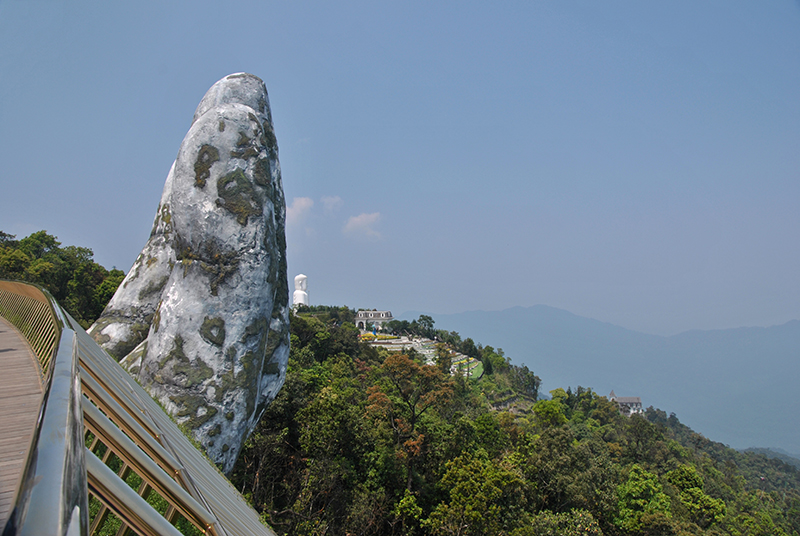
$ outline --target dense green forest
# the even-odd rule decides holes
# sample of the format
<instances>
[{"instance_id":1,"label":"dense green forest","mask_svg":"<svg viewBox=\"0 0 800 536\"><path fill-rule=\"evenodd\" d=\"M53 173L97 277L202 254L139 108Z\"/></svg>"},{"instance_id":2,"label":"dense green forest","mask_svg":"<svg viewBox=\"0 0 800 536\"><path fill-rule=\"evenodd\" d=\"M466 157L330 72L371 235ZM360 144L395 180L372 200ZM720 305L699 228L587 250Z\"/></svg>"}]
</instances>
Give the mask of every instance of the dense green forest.
<instances>
[{"instance_id":1,"label":"dense green forest","mask_svg":"<svg viewBox=\"0 0 800 536\"><path fill-rule=\"evenodd\" d=\"M49 291L53 296L84 328L88 328L101 313L126 274L118 269L108 270L93 261L93 253L91 249L73 246L62 247L57 238L44 231L39 231L19 240L13 235L0 231L0 279L19 280L37 284Z\"/></svg>"},{"instance_id":2,"label":"dense green forest","mask_svg":"<svg viewBox=\"0 0 800 536\"><path fill-rule=\"evenodd\" d=\"M614 403L586 388L555 389L547 401L539 398L540 379L526 367L515 366L502 350L479 344L454 332L435 329L432 317L393 322L387 327L395 332L439 340L436 363L428 364L413 349L401 355L361 343L353 321L355 311L346 307L303 307L291 318L291 352L285 384L248 441L230 478L278 534L307 535L666 535L800 535L800 470L786 462L755 452L738 452L692 431L673 415L650 407L644 415L622 416ZM0 231L0 279L24 280L42 285L86 328L100 314L125 275L121 270L107 270L93 261L91 249L61 245L56 238L42 230L20 240ZM476 379L449 376L449 348L481 360L485 374Z\"/></svg>"},{"instance_id":3,"label":"dense green forest","mask_svg":"<svg viewBox=\"0 0 800 536\"><path fill-rule=\"evenodd\" d=\"M461 351L471 344L486 366L482 378L470 380L445 374L444 363L425 364L413 350L402 356L362 344L345 308L316 307L291 318L291 355L285 384L249 439L232 474L232 480L278 534L309 535L667 535L671 534L800 535L800 472L789 464L754 453L741 453L701 436L662 411L649 408L644 415L622 416L616 405L589 389L555 389L550 400L537 400L539 380L530 370L514 366L499 350L463 342L457 333L436 331L426 317L399 329L423 331Z\"/></svg>"}]
</instances>

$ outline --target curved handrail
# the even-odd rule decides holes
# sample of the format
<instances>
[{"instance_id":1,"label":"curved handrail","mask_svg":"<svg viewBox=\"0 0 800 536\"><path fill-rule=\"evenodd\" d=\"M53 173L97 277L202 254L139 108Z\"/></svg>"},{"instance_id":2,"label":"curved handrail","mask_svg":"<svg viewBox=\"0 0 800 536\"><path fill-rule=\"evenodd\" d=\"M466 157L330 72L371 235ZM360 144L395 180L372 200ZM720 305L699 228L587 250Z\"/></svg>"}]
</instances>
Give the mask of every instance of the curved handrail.
<instances>
[{"instance_id":1,"label":"curved handrail","mask_svg":"<svg viewBox=\"0 0 800 536\"><path fill-rule=\"evenodd\" d=\"M138 534L158 536L177 533L173 521L183 521L208 536L243 534L274 535L226 479L202 456L161 408L81 327L45 290L24 283L0 281L0 315L8 317L29 341L39 342L48 338L35 336L34 329L56 329L55 343L39 344L45 390L25 469L19 485L13 511L3 531L3 536L55 535L64 536L85 536L89 531L103 529L107 514L113 513L123 524ZM166 513L157 512L145 499L152 492L169 504ZM112 452L123 464L116 474L107 467L105 456ZM89 525L88 495L103 505ZM142 479L138 491L131 489L124 476L134 473ZM86 429L93 438L91 449L84 448ZM101 442L106 450L102 457L94 447Z\"/></svg>"},{"instance_id":2,"label":"curved handrail","mask_svg":"<svg viewBox=\"0 0 800 536\"><path fill-rule=\"evenodd\" d=\"M43 379L47 378L49 367L61 334L61 329L63 322L58 321L53 305L55 301L50 295L38 287L31 284L12 281L0 280L0 314L15 326L23 335L30 345L39 362L41 375Z\"/></svg>"},{"instance_id":3,"label":"curved handrail","mask_svg":"<svg viewBox=\"0 0 800 536\"><path fill-rule=\"evenodd\" d=\"M73 350L76 338L67 316L49 293L32 285L16 282L0 281L0 314L12 323L26 338L39 359L45 390L35 431L13 509L4 529L3 536L49 534L63 536L87 535L88 511L80 377L78 373L79 364Z\"/></svg>"}]
</instances>

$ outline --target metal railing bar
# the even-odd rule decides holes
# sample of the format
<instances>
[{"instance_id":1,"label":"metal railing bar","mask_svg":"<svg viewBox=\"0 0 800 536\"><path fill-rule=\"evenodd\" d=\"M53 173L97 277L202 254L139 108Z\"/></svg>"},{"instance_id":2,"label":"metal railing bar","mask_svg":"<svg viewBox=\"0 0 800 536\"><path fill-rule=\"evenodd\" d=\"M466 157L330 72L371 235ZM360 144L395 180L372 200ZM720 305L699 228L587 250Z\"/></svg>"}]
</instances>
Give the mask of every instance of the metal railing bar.
<instances>
[{"instance_id":1,"label":"metal railing bar","mask_svg":"<svg viewBox=\"0 0 800 536\"><path fill-rule=\"evenodd\" d=\"M140 534L178 534L170 522L178 516L214 535L249 533L274 534L260 523L255 512L248 508L233 486L191 444L158 404L110 357L92 339L46 292L30 285L0 281L0 311L26 338L41 368L46 392L29 461L6 534L35 534L84 535L89 527L87 486L100 508L91 526L102 527L108 514L124 523L119 532L134 531ZM85 458L87 440L93 450L105 449L103 459L114 457L114 465L121 463L123 477L130 467L143 480L135 491L95 455ZM43 437L60 435L63 442L61 458L81 456L80 463L70 462L62 475L51 469L59 464L59 456L49 456ZM146 494L156 491L169 507L165 519L146 502ZM59 478L77 488L83 481L82 504L74 504L72 487L61 493L52 491L65 487L49 483ZM73 416L59 429L51 430L50 422L67 413ZM61 524L52 531L42 526L58 518ZM84 418L87 428L94 436L83 435ZM65 384L70 384L66 396L62 393ZM81 388L88 398L83 403ZM42 490L52 490L47 498ZM138 503L128 495L138 496Z\"/></svg>"},{"instance_id":2,"label":"metal railing bar","mask_svg":"<svg viewBox=\"0 0 800 536\"><path fill-rule=\"evenodd\" d=\"M143 439L148 437L157 442L159 438L158 430L143 411L128 411L129 406L126 400L105 383L104 379L93 371L85 366L85 362L81 359L82 381L84 393L91 399L100 406L119 424L123 424L135 431L135 433Z\"/></svg>"},{"instance_id":3,"label":"metal railing bar","mask_svg":"<svg viewBox=\"0 0 800 536\"><path fill-rule=\"evenodd\" d=\"M163 497L174 506L190 521L204 530L218 521L181 487L148 456L90 402L84 400L83 405L85 422L92 432L101 437L103 441L124 463L133 468L138 475L149 484Z\"/></svg>"},{"instance_id":4,"label":"metal railing bar","mask_svg":"<svg viewBox=\"0 0 800 536\"><path fill-rule=\"evenodd\" d=\"M184 467L179 471L178 475L185 488L196 500L201 501L205 508L214 515L216 515L215 511L209 503L205 494L201 492L195 482L192 474ZM209 533L216 535L228 535L227 531L221 523L209 526ZM168 449L177 457L179 456L176 450L171 444L170 438L166 435L161 437L161 441L167 449ZM210 488L203 490L208 494Z\"/></svg>"},{"instance_id":5,"label":"metal railing bar","mask_svg":"<svg viewBox=\"0 0 800 536\"><path fill-rule=\"evenodd\" d=\"M186 470L183 463L175 455L175 450L168 438L169 434L161 433L162 427L159 421L170 421L163 424L176 426L159 406L152 414L150 408L156 404L147 394L143 392L146 399L141 398L135 389L138 385L132 384L132 380L120 367L113 367L111 371L102 363L108 359L90 360L89 356L81 354L81 362L84 372L84 393L114 420L132 415L139 424L144 424L144 419L149 418L150 422L146 429L155 439L160 448L153 451L159 455L167 454L174 461L172 466L177 479L195 500L201 502L208 512L214 515L204 496L192 480L191 473ZM110 381L121 374L126 375L118 378L124 387L105 387L106 380ZM220 523L211 526L207 531L211 534L226 534ZM145 407L138 412L117 411L116 407L121 410L125 407ZM186 441L182 433L176 429L178 437ZM126 400L128 392L136 401ZM193 446L188 447L199 457ZM204 458L201 463L208 463Z\"/></svg>"},{"instance_id":6,"label":"metal railing bar","mask_svg":"<svg viewBox=\"0 0 800 536\"><path fill-rule=\"evenodd\" d=\"M136 474L132 469L127 463L123 462L123 464L117 474L120 479L127 484L126 480L132 471ZM122 536L130 529L123 521L116 533L117 536ZM138 489L137 492L138 495Z\"/></svg>"},{"instance_id":7,"label":"metal railing bar","mask_svg":"<svg viewBox=\"0 0 800 536\"><path fill-rule=\"evenodd\" d=\"M64 330L61 335L46 391L36 431L15 506L4 533L23 535L71 535L88 526L88 511L83 440L82 413L80 405L80 381L77 371L77 364L73 357L74 331Z\"/></svg>"},{"instance_id":8,"label":"metal railing bar","mask_svg":"<svg viewBox=\"0 0 800 536\"><path fill-rule=\"evenodd\" d=\"M196 458L203 456L187 442L178 440L171 442L172 436L164 435L161 440L170 451L183 463L184 467L191 465L194 471L181 470L181 474L187 483L187 488L197 500L202 502L212 514L222 521L214 528L222 535L235 534L230 533L224 519L236 519L238 523L243 524L255 533L265 533L274 536L273 532L258 521L258 518L252 515L252 510L245 511L246 505L240 502L232 500L232 496L239 493L227 479L220 478L216 468L206 463L196 463ZM163 419L169 419L164 414Z\"/></svg>"},{"instance_id":9,"label":"metal railing bar","mask_svg":"<svg viewBox=\"0 0 800 536\"><path fill-rule=\"evenodd\" d=\"M105 396L107 392L90 376L82 376L84 391L90 399L100 407L111 419L118 426L143 450L168 473L177 474L182 465L143 427L137 419L131 417L118 402L111 397Z\"/></svg>"},{"instance_id":10,"label":"metal railing bar","mask_svg":"<svg viewBox=\"0 0 800 536\"><path fill-rule=\"evenodd\" d=\"M97 368L102 375L109 378L116 386L126 392L131 396L134 396L134 391L130 384L130 375L112 358L105 353L86 332L79 334L79 340L84 360L90 362L93 368ZM141 404L136 405L141 409Z\"/></svg>"},{"instance_id":11,"label":"metal railing bar","mask_svg":"<svg viewBox=\"0 0 800 536\"><path fill-rule=\"evenodd\" d=\"M121 520L135 531L145 536L181 536L181 533L154 509L96 456L91 453L86 453L86 460L88 487L95 497L103 503L118 516Z\"/></svg>"},{"instance_id":12,"label":"metal railing bar","mask_svg":"<svg viewBox=\"0 0 800 536\"><path fill-rule=\"evenodd\" d=\"M145 415L145 406L139 398L131 385L131 377L114 361L109 362L108 356L98 356L97 353L100 349L94 345L94 341L86 334L84 337L79 337L81 352L80 356L82 364L99 382L103 384L107 391L112 392L118 398L121 405L137 410L139 414ZM153 422L142 423L147 428L153 428Z\"/></svg>"},{"instance_id":13,"label":"metal railing bar","mask_svg":"<svg viewBox=\"0 0 800 536\"><path fill-rule=\"evenodd\" d=\"M9 320L23 335L29 343L40 364L42 377L46 378L60 331L59 323L55 313L56 306L51 303L52 299L46 292L36 286L24 283L5 281L0 281L0 314Z\"/></svg>"},{"instance_id":14,"label":"metal railing bar","mask_svg":"<svg viewBox=\"0 0 800 536\"><path fill-rule=\"evenodd\" d=\"M143 418L150 418L152 425L148 430L165 450L175 460L176 474L179 481L194 499L202 503L208 511L214 514L204 495L193 481L192 474L186 470L185 465L176 454L176 450L169 438L172 434L160 432L164 429L163 423L169 429L176 426L166 415L162 408L153 408L155 402L143 391L144 398L140 397L138 391L133 389L139 385L132 383L132 379L119 367L114 367L110 370L103 364L107 359L97 359L89 362L89 356L81 355L81 364L89 375L84 374L85 379L92 378L88 382L84 381L85 394L93 399L90 390L104 401L97 404L105 411L104 405L114 406L113 401L119 408L126 406L144 408L140 409L141 413L135 413L134 418L141 423ZM179 444L182 439L191 451L202 459L201 464L209 463L185 440L182 432L176 429ZM209 533L214 534L226 534L221 523L210 526ZM124 387L109 388L104 386L106 380L110 381L117 377ZM127 393L143 406L139 406L132 400L128 401L123 399L123 393ZM108 415L114 420L114 410L109 408ZM101 379L101 373L108 370L108 374L103 374ZM231 487L232 493L239 493ZM123 417L131 414L123 412ZM103 398L104 393L110 395ZM95 365L99 370L92 369ZM90 385L93 379L95 385ZM212 483L206 482L212 487Z\"/></svg>"},{"instance_id":15,"label":"metal railing bar","mask_svg":"<svg viewBox=\"0 0 800 536\"><path fill-rule=\"evenodd\" d=\"M123 409L125 414L132 416L151 437L158 441L162 431L148 411L148 403L152 403L152 399L145 392L146 400L145 402L134 387L141 389L123 369L114 362L106 355L98 356L91 352L83 352L80 356L81 364L84 376L91 377L102 389L108 395L103 399L108 401L112 400L116 401L118 407ZM86 335L89 343L94 342Z\"/></svg>"},{"instance_id":16,"label":"metal railing bar","mask_svg":"<svg viewBox=\"0 0 800 536\"><path fill-rule=\"evenodd\" d=\"M123 536L128 532L129 528L126 524L122 523L116 534L116 536Z\"/></svg>"},{"instance_id":17,"label":"metal railing bar","mask_svg":"<svg viewBox=\"0 0 800 536\"><path fill-rule=\"evenodd\" d=\"M88 532L89 535L95 534L95 533L105 522L110 511L106 505L100 501L101 505L100 509L93 520Z\"/></svg>"}]
</instances>

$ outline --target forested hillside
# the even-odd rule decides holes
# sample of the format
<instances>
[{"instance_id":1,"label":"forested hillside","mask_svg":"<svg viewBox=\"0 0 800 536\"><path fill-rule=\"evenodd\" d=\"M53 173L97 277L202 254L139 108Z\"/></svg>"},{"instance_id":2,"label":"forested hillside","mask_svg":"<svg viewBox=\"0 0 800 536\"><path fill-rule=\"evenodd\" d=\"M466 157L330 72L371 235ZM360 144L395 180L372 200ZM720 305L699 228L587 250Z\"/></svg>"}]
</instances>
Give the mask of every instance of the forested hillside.
<instances>
[{"instance_id":1,"label":"forested hillside","mask_svg":"<svg viewBox=\"0 0 800 536\"><path fill-rule=\"evenodd\" d=\"M422 315L418 321L394 323L392 329L438 339L449 348L482 360L485 373L475 380L449 376L448 351L439 351L437 363L427 365L415 351L400 354L370 347L359 340L351 308L318 306L305 309L291 320L291 352L285 384L250 437L232 473L232 480L278 534L307 535L619 535L690 535L779 536L800 534L800 471L789 463L754 452L739 452L708 439L682 424L676 416L651 407L641 416L623 417L614 403L586 388L552 390L550 400L538 400L539 378L526 367L518 367L499 349L483 346L454 332L434 329L432 318ZM91 249L65 246L42 230L20 240L0 231L0 278L31 281L46 287L77 320L88 326L102 310L125 275L119 270L107 270L93 261Z\"/></svg>"},{"instance_id":2,"label":"forested hillside","mask_svg":"<svg viewBox=\"0 0 800 536\"><path fill-rule=\"evenodd\" d=\"M123 279L125 275L123 271L116 269L109 270L94 262L92 250L84 247L68 246L62 247L56 237L44 231L39 231L19 240L13 235L0 231L0 279L20 280L40 285L50 292L53 296L84 328L88 328L101 313Z\"/></svg>"},{"instance_id":3,"label":"forested hillside","mask_svg":"<svg viewBox=\"0 0 800 536\"><path fill-rule=\"evenodd\" d=\"M641 333L544 305L517 307L501 311L474 311L433 317L438 327L458 331L477 340L500 345L513 357L515 363L533 368L542 379L546 391L565 385L589 385L603 395L613 390L623 396L641 396L646 404L676 412L682 420L710 437L738 448L759 447L780 448L790 453L800 453L800 426L786 426L786 416L800 414L800 398L795 396L795 380L800 374L800 320L794 320L781 325L704 331L694 330L667 337Z\"/></svg>"},{"instance_id":4,"label":"forested hillside","mask_svg":"<svg viewBox=\"0 0 800 536\"><path fill-rule=\"evenodd\" d=\"M292 346L286 383L248 441L231 478L278 534L311 535L632 535L692 534L787 535L800 533L800 472L783 462L752 453L740 453L703 437L680 423L677 417L649 407L644 416L622 417L615 404L586 388L552 390L552 400L536 400L537 378L491 348L475 345L482 360L493 364L479 380L468 380L443 374L445 363L424 364L418 354L392 354L360 344L356 330L339 307L326 315L324 308L292 318ZM448 332L451 343L464 344L456 334Z\"/></svg>"}]
</instances>

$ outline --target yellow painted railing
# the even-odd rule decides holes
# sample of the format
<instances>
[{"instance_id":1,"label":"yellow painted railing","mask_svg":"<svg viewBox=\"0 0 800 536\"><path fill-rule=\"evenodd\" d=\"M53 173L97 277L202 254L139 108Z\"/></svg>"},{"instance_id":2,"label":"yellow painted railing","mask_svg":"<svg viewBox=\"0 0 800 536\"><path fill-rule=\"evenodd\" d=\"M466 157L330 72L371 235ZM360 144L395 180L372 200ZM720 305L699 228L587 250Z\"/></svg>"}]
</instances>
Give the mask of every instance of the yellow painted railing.
<instances>
[{"instance_id":1,"label":"yellow painted railing","mask_svg":"<svg viewBox=\"0 0 800 536\"><path fill-rule=\"evenodd\" d=\"M38 426L13 511L2 533L6 536L113 534L230 536L237 535L274 536L240 494L191 443L152 397L67 314L50 295L31 285L0 280L0 315L10 321L27 339L40 361L47 388Z\"/></svg>"},{"instance_id":2,"label":"yellow painted railing","mask_svg":"<svg viewBox=\"0 0 800 536\"><path fill-rule=\"evenodd\" d=\"M48 299L40 289L30 284L8 281L0 281L0 315L13 324L23 335L27 340L39 361L42 377L46 378L53 356L55 347L61 334L61 330Z\"/></svg>"}]
</instances>

